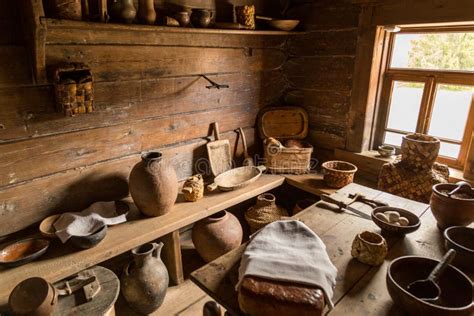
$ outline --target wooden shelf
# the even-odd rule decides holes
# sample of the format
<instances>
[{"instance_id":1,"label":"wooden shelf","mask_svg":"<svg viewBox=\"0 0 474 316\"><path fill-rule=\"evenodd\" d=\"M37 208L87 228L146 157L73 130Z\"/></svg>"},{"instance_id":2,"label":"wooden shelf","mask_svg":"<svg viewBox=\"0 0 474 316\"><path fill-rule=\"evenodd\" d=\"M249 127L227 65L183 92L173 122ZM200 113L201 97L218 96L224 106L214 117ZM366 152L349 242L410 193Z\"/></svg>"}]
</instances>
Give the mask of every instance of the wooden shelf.
<instances>
[{"instance_id":1,"label":"wooden shelf","mask_svg":"<svg viewBox=\"0 0 474 316\"><path fill-rule=\"evenodd\" d=\"M94 248L80 251L60 244L58 240L54 240L46 256L37 261L11 269L0 270L0 306L6 305L11 291L18 283L27 278L35 276L40 276L51 282L56 282L94 265L128 251L142 244L150 242L206 217L282 185L285 179L283 176L273 175L263 175L254 183L244 189L228 192L216 192L208 195L200 201L194 203L186 202L177 202L171 212L160 217L152 218L144 218L127 222L123 224L115 226L109 228L106 238Z\"/></svg>"},{"instance_id":2,"label":"wooden shelf","mask_svg":"<svg viewBox=\"0 0 474 316\"><path fill-rule=\"evenodd\" d=\"M69 28L80 30L93 30L96 32L108 32L112 31L117 32L128 32L132 31L137 32L160 33L189 34L220 34L258 36L292 36L305 34L305 32L270 30L221 29L207 28L198 28L178 27L132 24L103 23L97 22L76 21L68 20L62 20L47 18L40 19L47 25L48 32L56 28L60 29Z\"/></svg>"}]
</instances>

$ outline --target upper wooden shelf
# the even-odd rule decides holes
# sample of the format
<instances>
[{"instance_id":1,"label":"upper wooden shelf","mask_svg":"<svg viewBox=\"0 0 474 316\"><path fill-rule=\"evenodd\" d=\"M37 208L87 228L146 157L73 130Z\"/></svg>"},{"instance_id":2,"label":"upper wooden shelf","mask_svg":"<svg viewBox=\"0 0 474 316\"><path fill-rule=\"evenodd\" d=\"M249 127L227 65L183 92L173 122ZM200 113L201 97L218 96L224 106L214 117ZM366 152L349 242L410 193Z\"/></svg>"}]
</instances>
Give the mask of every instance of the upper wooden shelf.
<instances>
[{"instance_id":1,"label":"upper wooden shelf","mask_svg":"<svg viewBox=\"0 0 474 316\"><path fill-rule=\"evenodd\" d=\"M107 31L126 32L130 31L141 32L164 33L187 34L221 34L259 36L281 36L281 35L285 36L306 34L304 32L269 30L222 29L206 28L195 28L146 25L134 24L124 24L108 23L62 20L47 18L40 19L47 25L48 32L57 29L71 28L81 30L93 30L99 32Z\"/></svg>"}]
</instances>

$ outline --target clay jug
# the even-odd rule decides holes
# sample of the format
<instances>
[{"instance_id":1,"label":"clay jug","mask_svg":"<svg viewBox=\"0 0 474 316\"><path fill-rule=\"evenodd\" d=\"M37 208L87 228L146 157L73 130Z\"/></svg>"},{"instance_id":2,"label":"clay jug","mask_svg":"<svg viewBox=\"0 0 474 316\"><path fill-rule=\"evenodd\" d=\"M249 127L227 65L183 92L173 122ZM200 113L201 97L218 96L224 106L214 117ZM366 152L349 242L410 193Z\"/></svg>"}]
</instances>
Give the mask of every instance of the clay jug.
<instances>
[{"instance_id":1,"label":"clay jug","mask_svg":"<svg viewBox=\"0 0 474 316\"><path fill-rule=\"evenodd\" d=\"M114 21L118 21L128 23L132 23L135 18L137 13L134 4L133 0L113 0L113 1L110 6L110 13L113 20Z\"/></svg>"},{"instance_id":2,"label":"clay jug","mask_svg":"<svg viewBox=\"0 0 474 316\"><path fill-rule=\"evenodd\" d=\"M168 272L160 257L161 250L164 243L148 243L132 250L134 260L125 267L121 280L121 292L127 302L132 309L142 314L150 314L158 309L163 303L169 283L169 279Z\"/></svg>"},{"instance_id":3,"label":"clay jug","mask_svg":"<svg viewBox=\"0 0 474 316\"><path fill-rule=\"evenodd\" d=\"M221 211L202 220L197 222L194 226L192 232L192 239L195 247L200 256L207 262L211 262L215 259L236 248L241 245L243 233L240 223L234 215L225 211Z\"/></svg>"},{"instance_id":4,"label":"clay jug","mask_svg":"<svg viewBox=\"0 0 474 316\"><path fill-rule=\"evenodd\" d=\"M162 154L158 152L150 152L142 154L141 161L134 166L131 172L129 180L129 190L134 202L142 213L148 216L160 216L165 214L170 211L176 200L178 193L178 182L175 170L171 164L166 160L162 158Z\"/></svg>"},{"instance_id":5,"label":"clay jug","mask_svg":"<svg viewBox=\"0 0 474 316\"><path fill-rule=\"evenodd\" d=\"M154 0L140 0L139 3L138 13L138 17L141 23L144 24L148 24L152 25L155 23L157 15L156 14L154 7Z\"/></svg>"}]
</instances>

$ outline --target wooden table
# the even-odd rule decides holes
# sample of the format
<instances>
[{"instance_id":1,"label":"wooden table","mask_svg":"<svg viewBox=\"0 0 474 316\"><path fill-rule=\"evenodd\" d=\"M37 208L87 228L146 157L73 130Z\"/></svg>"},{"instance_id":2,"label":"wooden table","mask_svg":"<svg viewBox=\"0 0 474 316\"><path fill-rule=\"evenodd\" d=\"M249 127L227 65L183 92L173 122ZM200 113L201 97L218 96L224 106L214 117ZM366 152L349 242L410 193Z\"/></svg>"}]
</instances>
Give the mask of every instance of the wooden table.
<instances>
[{"instance_id":1,"label":"wooden table","mask_svg":"<svg viewBox=\"0 0 474 316\"><path fill-rule=\"evenodd\" d=\"M321 202L294 216L303 222L319 235L326 245L329 256L338 270L337 283L333 298L335 309L331 311L331 315L404 315L403 311L392 303L386 288L385 281L387 267L390 261L400 256L407 255L420 255L440 259L444 253L442 233L438 229L428 205L375 190L356 184L351 184L331 195L337 200L347 200L348 193L360 193L372 198L383 201L392 206L408 209L420 216L422 224L420 228L415 232L402 237L386 236L389 247L389 253L384 263L378 267L370 267L352 258L350 253L353 238L356 234L366 230L380 233L380 229L371 221L346 213L338 213L323 207L327 205ZM203 290L225 308L233 315L240 315L237 299L237 294L234 289L237 281L237 271L245 244L239 248L219 258L191 274L191 279ZM365 213L370 214L372 209L366 205L358 202L352 205Z\"/></svg>"}]
</instances>

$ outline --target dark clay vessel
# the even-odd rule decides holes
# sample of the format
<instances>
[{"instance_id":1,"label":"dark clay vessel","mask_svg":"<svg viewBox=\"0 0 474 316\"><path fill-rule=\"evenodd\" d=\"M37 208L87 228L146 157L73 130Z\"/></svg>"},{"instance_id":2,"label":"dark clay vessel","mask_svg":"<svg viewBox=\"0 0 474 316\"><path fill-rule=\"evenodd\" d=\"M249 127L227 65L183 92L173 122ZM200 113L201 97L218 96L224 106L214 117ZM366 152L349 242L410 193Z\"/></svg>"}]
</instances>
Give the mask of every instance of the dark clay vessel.
<instances>
[{"instance_id":1,"label":"dark clay vessel","mask_svg":"<svg viewBox=\"0 0 474 316\"><path fill-rule=\"evenodd\" d=\"M142 160L134 166L131 172L129 182L129 187L132 198L140 211L147 216L160 216L165 214L170 211L176 200L178 193L178 180L173 166L166 161L159 152L150 152L142 155Z\"/></svg>"},{"instance_id":2,"label":"dark clay vessel","mask_svg":"<svg viewBox=\"0 0 474 316\"><path fill-rule=\"evenodd\" d=\"M147 24L152 25L155 23L157 16L154 7L154 1L152 0L140 0L139 3L138 15L139 21L143 24Z\"/></svg>"},{"instance_id":3,"label":"dark clay vessel","mask_svg":"<svg viewBox=\"0 0 474 316\"><path fill-rule=\"evenodd\" d=\"M213 16L213 12L205 9L193 9L192 12L191 18L191 22L194 27L201 28L205 28L209 26L212 20Z\"/></svg>"},{"instance_id":4,"label":"dark clay vessel","mask_svg":"<svg viewBox=\"0 0 474 316\"><path fill-rule=\"evenodd\" d=\"M437 221L438 227L443 230L452 226L467 226L474 221L474 190L469 191L465 196L458 197L455 195L448 197L446 193L456 188L456 184L437 184L432 187L433 192L430 201L431 210Z\"/></svg>"},{"instance_id":5,"label":"dark clay vessel","mask_svg":"<svg viewBox=\"0 0 474 316\"><path fill-rule=\"evenodd\" d=\"M239 221L234 215L225 211L221 211L196 223L193 228L192 233L192 239L196 249L199 254L206 262L210 262L228 252L238 247L242 243L243 232Z\"/></svg>"},{"instance_id":6,"label":"dark clay vessel","mask_svg":"<svg viewBox=\"0 0 474 316\"><path fill-rule=\"evenodd\" d=\"M134 260L125 267L121 280L121 292L130 307L137 312L143 314L150 314L157 310L162 304L165 297L169 282L168 272L160 257L161 250L164 243L148 243L132 250Z\"/></svg>"}]
</instances>

